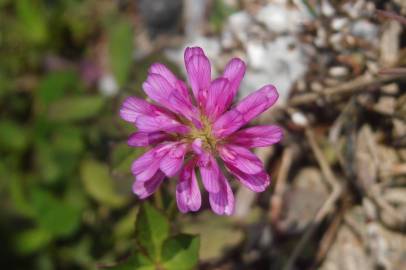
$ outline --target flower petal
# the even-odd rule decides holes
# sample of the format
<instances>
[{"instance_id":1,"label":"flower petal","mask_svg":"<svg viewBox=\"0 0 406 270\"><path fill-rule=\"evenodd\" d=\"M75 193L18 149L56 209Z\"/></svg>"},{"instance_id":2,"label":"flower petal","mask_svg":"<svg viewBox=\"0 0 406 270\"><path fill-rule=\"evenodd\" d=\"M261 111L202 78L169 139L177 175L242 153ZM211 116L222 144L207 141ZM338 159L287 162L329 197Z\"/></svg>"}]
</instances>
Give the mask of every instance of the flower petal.
<instances>
[{"instance_id":1,"label":"flower petal","mask_svg":"<svg viewBox=\"0 0 406 270\"><path fill-rule=\"evenodd\" d=\"M213 125L214 133L217 137L222 138L231 134L263 112L273 105L276 101L278 97L278 94L275 87L271 85L267 85L256 91L245 98L240 102L232 109L221 116ZM236 115L236 111L237 112L242 115L242 119L235 120L233 115ZM227 128L227 122L230 118L230 114L235 121L230 122Z\"/></svg>"},{"instance_id":2,"label":"flower petal","mask_svg":"<svg viewBox=\"0 0 406 270\"><path fill-rule=\"evenodd\" d=\"M220 169L217 162L214 157L210 154L206 152L204 152L199 156L198 165L199 167L203 185L208 192L218 192L220 188L218 179L219 177Z\"/></svg>"},{"instance_id":3,"label":"flower petal","mask_svg":"<svg viewBox=\"0 0 406 270\"><path fill-rule=\"evenodd\" d=\"M242 114L236 110L230 110L218 118L213 125L213 134L218 138L222 138L227 136L231 134L245 124L244 119Z\"/></svg>"},{"instance_id":4,"label":"flower petal","mask_svg":"<svg viewBox=\"0 0 406 270\"><path fill-rule=\"evenodd\" d=\"M214 193L209 193L209 201L212 209L216 214L221 215L225 214L226 215L232 215L234 211L234 196L230 186L228 182L222 173L220 171L219 177L219 181L220 189L218 192Z\"/></svg>"},{"instance_id":5,"label":"flower petal","mask_svg":"<svg viewBox=\"0 0 406 270\"><path fill-rule=\"evenodd\" d=\"M150 113L152 109L153 105L152 105L144 100L139 98L133 97L129 97L124 100L124 101L120 109L120 115L123 120L130 122L135 122L136 118L141 115Z\"/></svg>"},{"instance_id":6,"label":"flower petal","mask_svg":"<svg viewBox=\"0 0 406 270\"><path fill-rule=\"evenodd\" d=\"M228 144L224 145L218 146L219 153L221 157L225 163L237 168L243 172L249 174L255 174L260 173L263 169L263 165L259 158L247 149L243 147L235 145Z\"/></svg>"},{"instance_id":7,"label":"flower petal","mask_svg":"<svg viewBox=\"0 0 406 270\"><path fill-rule=\"evenodd\" d=\"M271 125L269 126L256 126L249 128L241 130L231 135L228 139L232 144L240 145L244 147L249 148L268 146L276 143L280 142L283 136L283 129L275 125Z\"/></svg>"},{"instance_id":8,"label":"flower petal","mask_svg":"<svg viewBox=\"0 0 406 270\"><path fill-rule=\"evenodd\" d=\"M171 177L175 175L181 168L183 164L184 157L188 149L187 144L176 144L162 159L160 165L160 170L164 172L168 177Z\"/></svg>"},{"instance_id":9,"label":"flower petal","mask_svg":"<svg viewBox=\"0 0 406 270\"><path fill-rule=\"evenodd\" d=\"M179 210L184 213L191 211L198 211L201 206L201 195L199 187L197 181L195 170L196 159L192 159L187 163L183 169L180 174L179 181L176 188L176 199Z\"/></svg>"},{"instance_id":10,"label":"flower petal","mask_svg":"<svg viewBox=\"0 0 406 270\"><path fill-rule=\"evenodd\" d=\"M225 109L226 109L230 106L237 92L245 73L246 67L245 63L240 59L238 58L232 58L228 63L224 70L223 77L229 80L230 81L230 85L228 89L228 95L227 93L226 98ZM224 112L223 110L221 113Z\"/></svg>"},{"instance_id":11,"label":"flower petal","mask_svg":"<svg viewBox=\"0 0 406 270\"><path fill-rule=\"evenodd\" d=\"M186 64L192 56L197 55L201 55L205 56L203 49L199 47L187 47L185 50L184 56L184 60L185 64L186 66Z\"/></svg>"},{"instance_id":12,"label":"flower petal","mask_svg":"<svg viewBox=\"0 0 406 270\"><path fill-rule=\"evenodd\" d=\"M135 123L137 127L140 131L149 132L163 131L170 132L174 132L182 134L184 134L188 133L189 129L188 127L169 117L167 115L161 114L162 115L152 116L140 116L137 118Z\"/></svg>"},{"instance_id":13,"label":"flower petal","mask_svg":"<svg viewBox=\"0 0 406 270\"><path fill-rule=\"evenodd\" d=\"M176 91L175 87L173 86L161 75L153 73L150 73L147 78L147 79L143 84L142 86L145 92L148 96L150 98L157 103L162 105L171 110L173 110L172 106L171 105L168 100L168 98L172 93L172 92Z\"/></svg>"},{"instance_id":14,"label":"flower petal","mask_svg":"<svg viewBox=\"0 0 406 270\"><path fill-rule=\"evenodd\" d=\"M209 61L207 57L203 55L192 55L186 63L186 68L189 80L193 93L195 97L198 102L198 104L204 107L205 101L207 97L207 92L210 86L211 78L211 66Z\"/></svg>"},{"instance_id":15,"label":"flower petal","mask_svg":"<svg viewBox=\"0 0 406 270\"><path fill-rule=\"evenodd\" d=\"M176 76L163 64L159 63L155 63L153 64L152 64L148 71L149 74L157 74L162 76L171 86L175 86L176 85L178 80Z\"/></svg>"},{"instance_id":16,"label":"flower petal","mask_svg":"<svg viewBox=\"0 0 406 270\"><path fill-rule=\"evenodd\" d=\"M176 89L178 89L180 94L185 98L188 102L189 103L193 105L192 102L190 95L189 96L189 91L185 82L181 80L178 80L176 84Z\"/></svg>"},{"instance_id":17,"label":"flower petal","mask_svg":"<svg viewBox=\"0 0 406 270\"><path fill-rule=\"evenodd\" d=\"M170 138L169 135L163 132L157 131L159 132L144 132L140 131L132 134L130 136L128 140L128 145L134 147L147 146L159 143Z\"/></svg>"},{"instance_id":18,"label":"flower petal","mask_svg":"<svg viewBox=\"0 0 406 270\"><path fill-rule=\"evenodd\" d=\"M159 169L161 160L167 152L177 144L176 142L167 143L161 144L157 146L150 150L134 161L131 168L132 172L136 177L138 181L145 181L152 177Z\"/></svg>"},{"instance_id":19,"label":"flower petal","mask_svg":"<svg viewBox=\"0 0 406 270\"><path fill-rule=\"evenodd\" d=\"M156 149L157 148L153 148L134 161L131 168L133 174L136 175L137 181L145 181L149 179L157 172L159 168L160 160L155 159Z\"/></svg>"},{"instance_id":20,"label":"flower petal","mask_svg":"<svg viewBox=\"0 0 406 270\"><path fill-rule=\"evenodd\" d=\"M144 181L141 181L138 179L135 181L132 188L134 193L141 199L144 199L148 197L153 193L154 193L163 180L164 180L165 176L161 171L157 171L152 177Z\"/></svg>"},{"instance_id":21,"label":"flower petal","mask_svg":"<svg viewBox=\"0 0 406 270\"><path fill-rule=\"evenodd\" d=\"M245 173L235 167L228 164L226 164L227 169L243 184L248 188L255 192L262 192L269 186L270 182L270 178L268 174L264 171L260 171L262 172L253 175Z\"/></svg>"},{"instance_id":22,"label":"flower petal","mask_svg":"<svg viewBox=\"0 0 406 270\"><path fill-rule=\"evenodd\" d=\"M193 104L183 96L180 92L174 91L169 97L167 97L168 101L175 112L182 115L188 119L193 122L198 121L199 121L199 112L197 108L192 105Z\"/></svg>"},{"instance_id":23,"label":"flower petal","mask_svg":"<svg viewBox=\"0 0 406 270\"><path fill-rule=\"evenodd\" d=\"M210 86L210 88L207 95L207 99L205 109L206 114L212 119L214 120L225 111L226 107L225 107L227 100L227 93L229 85L229 81L227 79L223 78L220 77L212 82Z\"/></svg>"},{"instance_id":24,"label":"flower petal","mask_svg":"<svg viewBox=\"0 0 406 270\"><path fill-rule=\"evenodd\" d=\"M181 80L180 80L163 64L159 63L155 63L150 67L149 72L149 74L157 74L162 76L170 85L173 89L177 89L174 91L182 95L187 102L191 104L191 100L189 94L186 84Z\"/></svg>"},{"instance_id":25,"label":"flower petal","mask_svg":"<svg viewBox=\"0 0 406 270\"><path fill-rule=\"evenodd\" d=\"M246 122L250 121L263 112L269 108L275 103L278 98L278 93L276 89L273 85L267 85L246 97L242 101L237 104L235 109L241 113L242 113Z\"/></svg>"}]
</instances>

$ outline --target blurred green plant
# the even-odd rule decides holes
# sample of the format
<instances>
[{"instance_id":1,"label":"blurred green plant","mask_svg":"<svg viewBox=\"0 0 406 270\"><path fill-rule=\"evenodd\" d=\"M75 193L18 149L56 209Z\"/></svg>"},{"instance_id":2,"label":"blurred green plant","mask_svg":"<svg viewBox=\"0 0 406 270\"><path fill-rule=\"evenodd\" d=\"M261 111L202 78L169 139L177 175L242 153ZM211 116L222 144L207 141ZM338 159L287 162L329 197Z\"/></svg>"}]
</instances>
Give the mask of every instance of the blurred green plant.
<instances>
[{"instance_id":1,"label":"blurred green plant","mask_svg":"<svg viewBox=\"0 0 406 270\"><path fill-rule=\"evenodd\" d=\"M187 270L192 269L196 266L198 259L200 240L198 236L183 234L179 234L170 236L170 227L169 220L161 213L156 209L147 203L143 203L136 219L136 228L135 232L136 246L134 253L124 262L108 268L114 270L139 269L152 270L156 269L177 270Z\"/></svg>"},{"instance_id":2,"label":"blurred green plant","mask_svg":"<svg viewBox=\"0 0 406 270\"><path fill-rule=\"evenodd\" d=\"M126 82L128 78L131 64L133 59L132 54L133 47L132 32L132 28L130 22L124 19L120 19L108 27L109 37L108 44L109 50L109 54L113 72L117 80L118 84L122 86Z\"/></svg>"},{"instance_id":3,"label":"blurred green plant","mask_svg":"<svg viewBox=\"0 0 406 270\"><path fill-rule=\"evenodd\" d=\"M230 6L222 0L213 0L213 5L209 19L209 21L213 28L216 32L220 32L224 23L224 22L228 17L230 15L236 11L234 8Z\"/></svg>"},{"instance_id":4,"label":"blurred green plant","mask_svg":"<svg viewBox=\"0 0 406 270\"><path fill-rule=\"evenodd\" d=\"M133 91L141 83L133 84L134 77L145 77L149 62L139 64L135 70L132 58L133 50L133 25L130 10L118 5L116 1L83 0L0 0L0 212L0 236L2 240L0 247L0 264L8 269L95 269L98 262L115 260L128 252L133 246L134 222L138 208L130 189L133 179L130 168L132 161L141 154L143 150L131 150L124 140L131 130L118 118L117 109L121 97L107 97L100 94L97 83L89 84L84 78L81 63L88 59L99 60L100 54L110 66L106 70L96 65L103 72L111 72L121 88ZM189 235L169 241L168 230L162 240L171 248L164 248L160 262L170 265L171 260L178 260L178 253L173 251L179 249L179 253L197 241L188 242ZM149 266L157 262L155 257L148 257ZM135 259L143 259L138 254Z\"/></svg>"}]
</instances>

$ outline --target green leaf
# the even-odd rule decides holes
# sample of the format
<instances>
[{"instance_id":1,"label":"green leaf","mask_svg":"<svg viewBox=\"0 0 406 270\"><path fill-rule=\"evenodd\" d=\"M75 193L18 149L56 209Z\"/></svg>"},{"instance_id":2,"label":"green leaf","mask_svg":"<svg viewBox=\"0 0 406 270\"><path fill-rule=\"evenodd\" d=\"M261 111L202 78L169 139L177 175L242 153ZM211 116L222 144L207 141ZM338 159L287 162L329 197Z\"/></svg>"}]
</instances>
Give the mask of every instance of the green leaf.
<instances>
[{"instance_id":1,"label":"green leaf","mask_svg":"<svg viewBox=\"0 0 406 270\"><path fill-rule=\"evenodd\" d=\"M220 32L224 23L224 22L235 10L230 6L223 1L225 0L214 0L213 5L212 11L210 16L209 21L214 28L216 32Z\"/></svg>"},{"instance_id":2,"label":"green leaf","mask_svg":"<svg viewBox=\"0 0 406 270\"><path fill-rule=\"evenodd\" d=\"M56 183L59 178L60 180L62 173L62 169L64 164L59 164L56 158L54 147L47 142L43 141L45 142L38 143L35 153L35 161L37 170L41 177L41 181L45 183L52 184Z\"/></svg>"},{"instance_id":3,"label":"green leaf","mask_svg":"<svg viewBox=\"0 0 406 270\"><path fill-rule=\"evenodd\" d=\"M150 258L152 258L155 262L159 262L161 257L162 244L168 236L169 232L169 223L166 217L148 203L144 203L140 209L137 217L135 234L137 243L142 250L147 252Z\"/></svg>"},{"instance_id":4,"label":"green leaf","mask_svg":"<svg viewBox=\"0 0 406 270\"><path fill-rule=\"evenodd\" d=\"M22 32L27 38L36 43L41 43L47 40L47 23L45 19L45 15L38 4L37 5L38 1L28 0L16 0L16 6L17 14L21 24L21 28Z\"/></svg>"},{"instance_id":5,"label":"green leaf","mask_svg":"<svg viewBox=\"0 0 406 270\"><path fill-rule=\"evenodd\" d=\"M119 263L116 265L108 267L103 266L103 269L118 270L155 270L157 269L153 263L145 256L138 252L137 252L129 258L124 262Z\"/></svg>"},{"instance_id":6,"label":"green leaf","mask_svg":"<svg viewBox=\"0 0 406 270\"><path fill-rule=\"evenodd\" d=\"M50 233L45 230L39 228L35 228L35 229L26 230L18 235L15 241L17 251L23 254L29 254L37 251L48 245L52 238Z\"/></svg>"},{"instance_id":7,"label":"green leaf","mask_svg":"<svg viewBox=\"0 0 406 270\"><path fill-rule=\"evenodd\" d=\"M22 150L27 146L28 140L28 134L27 130L23 127L14 122L8 120L0 121L0 148L13 151L17 151Z\"/></svg>"},{"instance_id":8,"label":"green leaf","mask_svg":"<svg viewBox=\"0 0 406 270\"><path fill-rule=\"evenodd\" d=\"M94 160L85 160L81 166L81 178L85 189L90 196L97 201L108 206L113 207L119 207L125 204L127 198L123 196L118 195L115 191L113 180L110 175L107 165Z\"/></svg>"},{"instance_id":9,"label":"green leaf","mask_svg":"<svg viewBox=\"0 0 406 270\"><path fill-rule=\"evenodd\" d=\"M38 95L41 100L46 104L47 104L60 98L68 91L74 89L79 79L75 72L68 70L70 71L58 71L50 73L45 77L41 80L38 90Z\"/></svg>"},{"instance_id":10,"label":"green leaf","mask_svg":"<svg viewBox=\"0 0 406 270\"><path fill-rule=\"evenodd\" d=\"M84 150L84 145L82 137L82 130L71 125L66 125L68 126L61 127L57 130L53 140L54 148L59 152L75 155L78 154Z\"/></svg>"},{"instance_id":11,"label":"green leaf","mask_svg":"<svg viewBox=\"0 0 406 270\"><path fill-rule=\"evenodd\" d=\"M136 148L130 148L127 143L120 143L115 146L113 150L111 160L113 169L112 173L115 175L119 175L124 176L128 179L131 174L131 166L133 162L143 154L145 153L145 149L140 147Z\"/></svg>"},{"instance_id":12,"label":"green leaf","mask_svg":"<svg viewBox=\"0 0 406 270\"><path fill-rule=\"evenodd\" d=\"M137 216L138 208L132 208L128 213L117 222L114 228L114 235L117 240L129 238L133 234L135 226L136 216Z\"/></svg>"},{"instance_id":13,"label":"green leaf","mask_svg":"<svg viewBox=\"0 0 406 270\"><path fill-rule=\"evenodd\" d=\"M199 256L199 252L200 240L199 236L196 236L184 234L180 234L166 240L163 246L162 256L162 260L164 268L168 270L186 270L194 268L198 262Z\"/></svg>"},{"instance_id":14,"label":"green leaf","mask_svg":"<svg viewBox=\"0 0 406 270\"><path fill-rule=\"evenodd\" d=\"M2 7L8 4L10 4L8 3L12 0L0 0L0 7Z\"/></svg>"},{"instance_id":15,"label":"green leaf","mask_svg":"<svg viewBox=\"0 0 406 270\"><path fill-rule=\"evenodd\" d=\"M67 97L63 99L51 103L48 112L48 117L50 120L62 122L69 122L87 119L96 116L100 111L104 105L104 101L103 97L97 96L82 96L78 97Z\"/></svg>"},{"instance_id":16,"label":"green leaf","mask_svg":"<svg viewBox=\"0 0 406 270\"><path fill-rule=\"evenodd\" d=\"M112 67L113 73L119 85L121 86L127 81L132 61L133 47L133 30L130 22L124 19L120 19L113 23L108 29L109 33L108 45L110 58L110 62Z\"/></svg>"},{"instance_id":17,"label":"green leaf","mask_svg":"<svg viewBox=\"0 0 406 270\"><path fill-rule=\"evenodd\" d=\"M22 181L22 176L18 175L14 173L12 173L6 176L8 177L3 179L9 179L9 194L12 200L15 211L22 215L29 217L31 217L34 215L32 205L28 202L26 194L24 192ZM6 175L0 175L2 177Z\"/></svg>"},{"instance_id":18,"label":"green leaf","mask_svg":"<svg viewBox=\"0 0 406 270\"><path fill-rule=\"evenodd\" d=\"M80 225L81 213L80 209L76 205L72 205L54 197L52 194L44 190L38 189L34 189L32 192L32 202L34 209L35 207L37 221L41 228L45 230L51 234L57 237L65 237L70 235L76 231Z\"/></svg>"}]
</instances>

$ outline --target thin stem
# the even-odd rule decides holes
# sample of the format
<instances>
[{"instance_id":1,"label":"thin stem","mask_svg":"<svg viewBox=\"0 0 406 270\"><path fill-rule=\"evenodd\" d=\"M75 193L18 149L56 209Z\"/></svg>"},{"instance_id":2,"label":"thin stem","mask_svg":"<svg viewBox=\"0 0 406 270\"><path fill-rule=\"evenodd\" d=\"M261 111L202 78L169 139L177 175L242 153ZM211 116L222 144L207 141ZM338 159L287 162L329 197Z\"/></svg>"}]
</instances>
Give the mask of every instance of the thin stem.
<instances>
[{"instance_id":1,"label":"thin stem","mask_svg":"<svg viewBox=\"0 0 406 270\"><path fill-rule=\"evenodd\" d=\"M163 208L163 202L162 193L160 189L159 190L158 188L154 194L154 201L155 205L157 208L162 210Z\"/></svg>"}]
</instances>

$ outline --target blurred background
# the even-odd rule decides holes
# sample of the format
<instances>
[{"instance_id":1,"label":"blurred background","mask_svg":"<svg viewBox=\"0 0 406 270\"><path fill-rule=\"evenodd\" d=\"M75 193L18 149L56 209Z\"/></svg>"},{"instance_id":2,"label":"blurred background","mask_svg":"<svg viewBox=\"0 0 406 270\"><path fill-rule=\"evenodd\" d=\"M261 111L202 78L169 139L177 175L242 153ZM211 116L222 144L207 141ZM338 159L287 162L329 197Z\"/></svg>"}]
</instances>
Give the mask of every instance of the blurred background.
<instances>
[{"instance_id":1,"label":"blurred background","mask_svg":"<svg viewBox=\"0 0 406 270\"><path fill-rule=\"evenodd\" d=\"M145 150L128 147L126 141L133 128L118 117L119 103L128 95L144 96L141 86L150 64L159 60L184 79L183 51L186 46L202 46L211 60L214 74L219 74L231 57L241 57L249 66L238 95L242 97L268 83L274 84L281 94L277 106L257 121L263 124L277 123L286 129L282 144L256 152L266 164L274 182L265 193L254 194L232 181L236 197L236 214L232 217L215 216L209 209L207 200L199 213L183 215L173 209L174 181L165 182L161 189L174 230L200 234L201 242L199 269L320 269L328 270L406 269L406 94L405 89L406 67L406 2L402 0L92 0L0 0L0 265L2 269L96 269L97 265L114 262L128 254L134 244L134 222L140 201L130 192L133 179L130 170L131 162Z\"/></svg>"}]
</instances>

